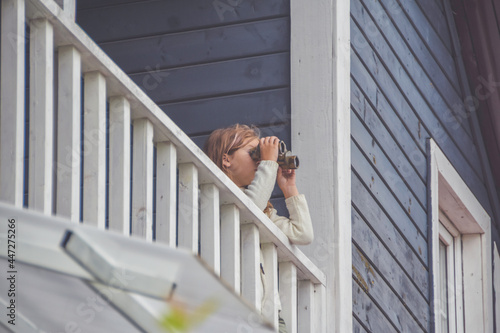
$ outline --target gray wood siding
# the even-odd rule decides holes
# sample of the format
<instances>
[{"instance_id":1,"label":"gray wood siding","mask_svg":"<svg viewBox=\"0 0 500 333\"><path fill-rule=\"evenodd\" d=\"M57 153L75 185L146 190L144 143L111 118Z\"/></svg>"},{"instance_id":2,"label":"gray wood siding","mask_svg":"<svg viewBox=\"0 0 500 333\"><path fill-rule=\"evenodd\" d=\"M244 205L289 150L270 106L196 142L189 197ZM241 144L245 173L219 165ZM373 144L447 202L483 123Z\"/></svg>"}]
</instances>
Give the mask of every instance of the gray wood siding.
<instances>
[{"instance_id":1,"label":"gray wood siding","mask_svg":"<svg viewBox=\"0 0 500 333\"><path fill-rule=\"evenodd\" d=\"M112 0L100 1L78 0L77 21L113 60L189 135L201 146L209 133L215 129L238 122L257 125L262 128L264 133L274 133L289 143L290 137L289 49L290 45L289 2L282 0L264 1L250 0L240 1L236 7L224 1L187 1L183 0L161 1L124 1Z\"/></svg>"},{"instance_id":2,"label":"gray wood siding","mask_svg":"<svg viewBox=\"0 0 500 333\"><path fill-rule=\"evenodd\" d=\"M465 92L459 65L456 61L452 33L447 17L446 4L439 0L411 1L381 0L351 0L351 117L353 280L353 320L355 332L430 332L431 321L430 306L430 276L431 255L428 250L427 169L426 143L428 138L433 138L486 209L491 215L491 206L486 188L482 162L478 154L467 106L469 92Z\"/></svg>"},{"instance_id":3,"label":"gray wood siding","mask_svg":"<svg viewBox=\"0 0 500 333\"><path fill-rule=\"evenodd\" d=\"M277 135L291 148L290 127L290 8L289 0L245 0L237 1L217 0L150 0L146 1L128 0L78 0L77 5L77 22L124 71L152 98L169 117L201 147L212 130L238 123L253 124L259 127L263 135ZM281 192L276 187L272 201L281 213L285 213Z\"/></svg>"}]
</instances>

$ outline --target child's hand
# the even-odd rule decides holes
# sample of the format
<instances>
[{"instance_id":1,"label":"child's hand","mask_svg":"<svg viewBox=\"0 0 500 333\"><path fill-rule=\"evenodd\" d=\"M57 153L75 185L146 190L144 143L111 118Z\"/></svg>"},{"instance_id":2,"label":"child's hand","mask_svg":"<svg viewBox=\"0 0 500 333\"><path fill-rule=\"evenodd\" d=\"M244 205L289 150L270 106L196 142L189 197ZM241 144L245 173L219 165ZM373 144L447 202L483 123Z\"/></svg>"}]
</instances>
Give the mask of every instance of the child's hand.
<instances>
[{"instance_id":1,"label":"child's hand","mask_svg":"<svg viewBox=\"0 0 500 333\"><path fill-rule=\"evenodd\" d=\"M274 136L270 136L272 137L265 137L260 139L260 150L261 160L266 160L277 161L278 157L279 149L279 144L280 140L276 137Z\"/></svg>"},{"instance_id":2,"label":"child's hand","mask_svg":"<svg viewBox=\"0 0 500 333\"><path fill-rule=\"evenodd\" d=\"M295 179L296 181L295 170L293 169L283 169L279 166L277 176L277 182L285 197L288 198L299 194L296 184Z\"/></svg>"}]
</instances>

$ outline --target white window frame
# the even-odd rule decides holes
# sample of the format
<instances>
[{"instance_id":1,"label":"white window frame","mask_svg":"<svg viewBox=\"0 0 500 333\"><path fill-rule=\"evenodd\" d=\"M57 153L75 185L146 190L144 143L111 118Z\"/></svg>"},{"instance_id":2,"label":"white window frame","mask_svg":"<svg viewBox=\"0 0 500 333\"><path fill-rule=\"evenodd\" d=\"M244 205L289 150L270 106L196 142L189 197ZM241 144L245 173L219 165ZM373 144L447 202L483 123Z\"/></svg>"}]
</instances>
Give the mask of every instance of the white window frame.
<instances>
[{"instance_id":1,"label":"white window frame","mask_svg":"<svg viewBox=\"0 0 500 333\"><path fill-rule=\"evenodd\" d=\"M496 333L500 333L500 272L499 274L500 266L500 254L497 247L497 243L495 241L494 243L494 252L493 250L494 256L494 260L493 258L494 264L494 270L493 274L494 278L495 302L495 309L496 329Z\"/></svg>"},{"instance_id":2,"label":"white window frame","mask_svg":"<svg viewBox=\"0 0 500 333\"><path fill-rule=\"evenodd\" d=\"M326 319L326 327L317 331L339 333L352 332L352 284L351 221L351 170L350 147L350 1L340 0L290 0L291 48L290 54L291 72L291 141L293 151L301 157L300 175L297 180L302 193L306 194L314 226L315 239L312 244L302 249L327 276L326 299L327 306L321 311ZM321 154L320 163L317 154Z\"/></svg>"},{"instance_id":3,"label":"white window frame","mask_svg":"<svg viewBox=\"0 0 500 333\"><path fill-rule=\"evenodd\" d=\"M430 176L430 207L431 219L432 277L434 333L442 333L439 323L439 308L441 293L439 286L440 277L439 264L439 240L444 238L440 230L441 223L453 236L455 241L461 241L461 251L457 251L463 268L455 265L455 276L458 276L454 295L448 295L456 298L456 304L460 304L460 298L463 298L464 309L456 313L463 313L463 331L460 330L460 325L456 326L454 332L493 332L492 264L491 219L469 188L438 146L431 138L428 145L430 160L429 172Z\"/></svg>"},{"instance_id":4,"label":"white window frame","mask_svg":"<svg viewBox=\"0 0 500 333\"><path fill-rule=\"evenodd\" d=\"M448 299L447 298L448 308L449 332L464 333L463 302L463 296L462 257L462 241L460 232L456 229L443 212L440 210L439 217L439 238L447 247L447 259L452 259L452 262L448 262L447 269ZM439 276L439 281L441 281L442 276ZM440 311L442 309L435 309Z\"/></svg>"}]
</instances>

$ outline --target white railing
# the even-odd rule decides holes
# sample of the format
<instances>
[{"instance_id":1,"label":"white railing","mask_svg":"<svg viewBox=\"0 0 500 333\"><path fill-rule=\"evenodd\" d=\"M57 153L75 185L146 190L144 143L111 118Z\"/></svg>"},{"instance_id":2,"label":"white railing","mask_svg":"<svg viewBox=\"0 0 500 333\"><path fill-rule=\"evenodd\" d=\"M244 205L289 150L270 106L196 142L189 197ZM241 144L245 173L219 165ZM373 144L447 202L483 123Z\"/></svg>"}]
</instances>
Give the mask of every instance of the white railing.
<instances>
[{"instance_id":1,"label":"white railing","mask_svg":"<svg viewBox=\"0 0 500 333\"><path fill-rule=\"evenodd\" d=\"M325 276L251 201L165 114L105 53L76 25L71 15L67 14L52 0L2 0L1 78L0 199L21 207L23 203L23 192L27 181L28 208L66 217L77 223L83 215L83 222L105 229L108 215L108 228L126 235L141 237L149 241L154 241L190 249L201 256L220 276L277 327L277 307L262 310L258 285L260 281L260 250L264 256L266 277L274 292L278 290L281 297L282 313L290 332L324 332ZM29 134L28 179L23 178L26 130ZM29 87L29 129L25 124L24 109L25 87ZM25 24L29 24L29 60L25 59ZM25 64L29 65L29 83L24 80ZM153 230L153 199L156 207L155 230ZM106 141L109 145L109 163L106 163ZM82 127L81 119L82 102L84 106ZM156 179L152 176L156 166ZM106 192L109 198L106 208Z\"/></svg>"}]
</instances>

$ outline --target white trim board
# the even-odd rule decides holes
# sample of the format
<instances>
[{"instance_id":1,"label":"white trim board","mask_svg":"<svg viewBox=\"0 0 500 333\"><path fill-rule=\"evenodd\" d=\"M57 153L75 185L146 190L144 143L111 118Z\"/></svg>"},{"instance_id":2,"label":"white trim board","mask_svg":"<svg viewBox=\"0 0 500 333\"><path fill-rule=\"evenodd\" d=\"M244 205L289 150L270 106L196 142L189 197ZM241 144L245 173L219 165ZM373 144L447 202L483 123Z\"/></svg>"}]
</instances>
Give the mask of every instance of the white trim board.
<instances>
[{"instance_id":1,"label":"white trim board","mask_svg":"<svg viewBox=\"0 0 500 333\"><path fill-rule=\"evenodd\" d=\"M335 332L339 333L352 332L352 271L351 238L350 97L350 2L337 0L320 0L313 3L306 0L291 0L291 138L293 151L300 156L301 166L297 178L299 190L307 196L314 228L315 238L314 242L302 250L327 274L327 280L325 297L327 318L325 332Z\"/></svg>"},{"instance_id":2,"label":"white trim board","mask_svg":"<svg viewBox=\"0 0 500 333\"><path fill-rule=\"evenodd\" d=\"M496 333L500 333L500 325L499 321L500 317L500 255L497 246L496 241L494 244L494 278L495 300L495 317L497 325L496 326Z\"/></svg>"},{"instance_id":3,"label":"white trim board","mask_svg":"<svg viewBox=\"0 0 500 333\"><path fill-rule=\"evenodd\" d=\"M439 278L439 228L440 211L446 215L448 221L444 221L444 225L451 224L459 232L462 239L463 255L462 261L463 265L464 286L463 290L465 306L464 310L465 324L465 331L484 332L493 332L492 264L491 219L487 213L433 139L429 139L428 146L428 152L430 160L429 171L429 180L431 224L432 276L433 307L432 312L434 319L434 332L440 333L440 328L437 319L437 305L440 298L440 293L438 284ZM482 274L476 274L478 265ZM477 324L482 323L482 330ZM468 307L471 302L475 305ZM478 257L482 258L478 264ZM472 288L476 285L480 288ZM453 234L453 230L448 230Z\"/></svg>"}]
</instances>

